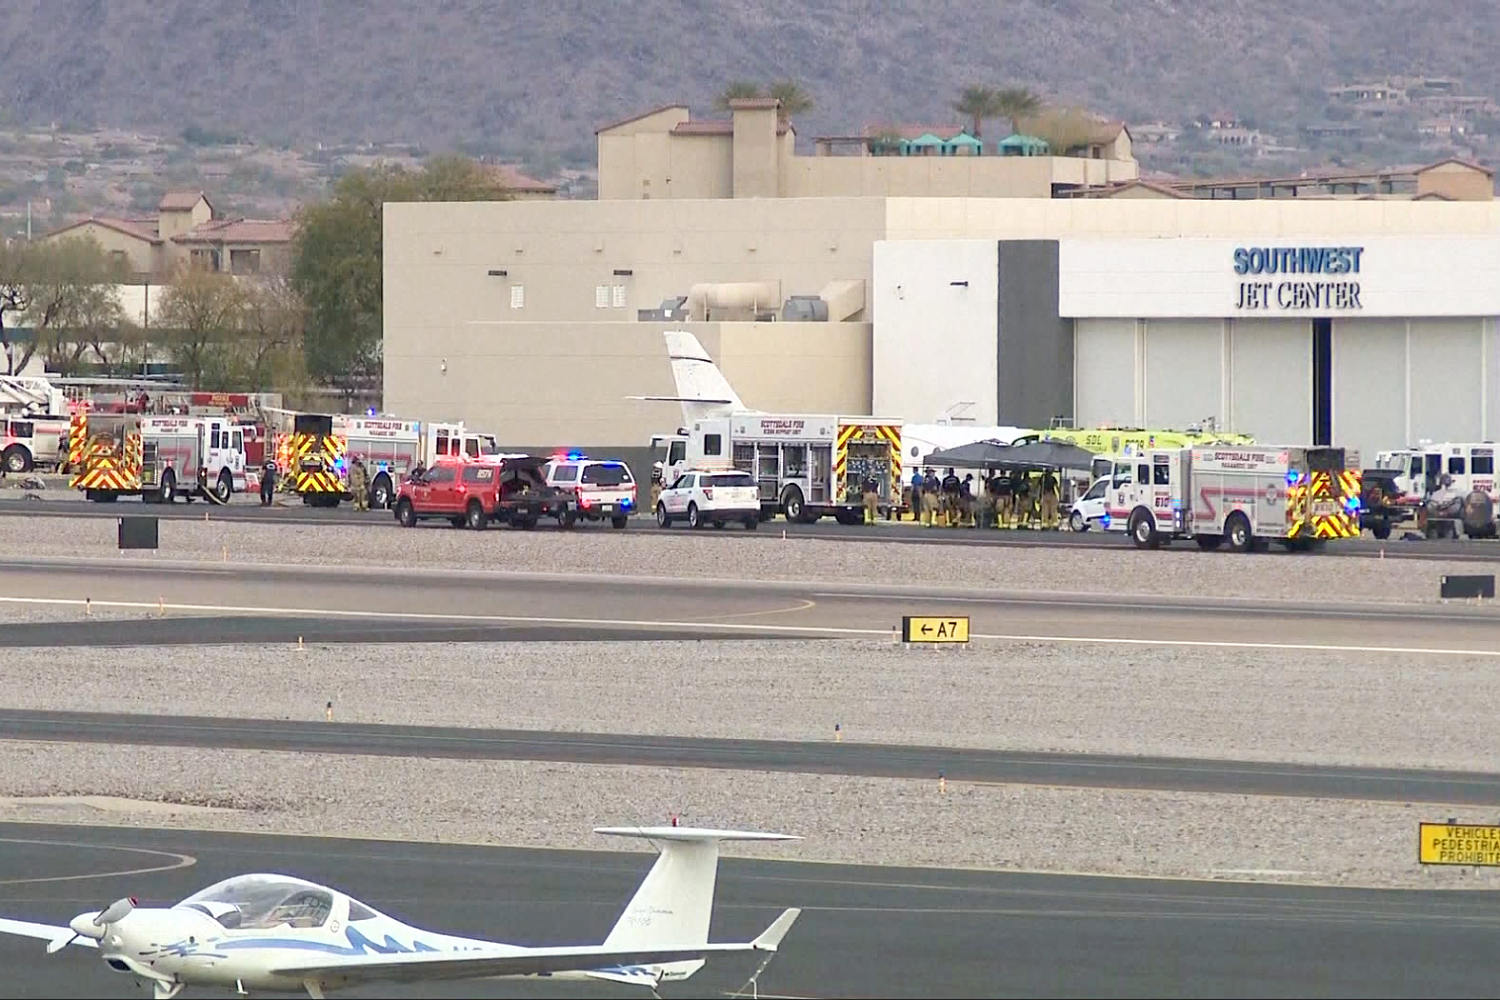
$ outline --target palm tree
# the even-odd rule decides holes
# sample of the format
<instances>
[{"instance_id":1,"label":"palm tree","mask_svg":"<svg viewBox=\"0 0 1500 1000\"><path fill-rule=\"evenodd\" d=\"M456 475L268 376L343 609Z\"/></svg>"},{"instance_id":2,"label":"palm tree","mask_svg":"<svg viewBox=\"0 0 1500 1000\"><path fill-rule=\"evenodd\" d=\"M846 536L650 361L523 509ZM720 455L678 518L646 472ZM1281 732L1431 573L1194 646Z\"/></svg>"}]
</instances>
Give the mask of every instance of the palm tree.
<instances>
[{"instance_id":1,"label":"palm tree","mask_svg":"<svg viewBox=\"0 0 1500 1000\"><path fill-rule=\"evenodd\" d=\"M761 87L757 84L746 81L733 81L728 84L715 99L715 107L721 111L730 111L730 102L736 100L763 97Z\"/></svg>"},{"instance_id":2,"label":"palm tree","mask_svg":"<svg viewBox=\"0 0 1500 1000\"><path fill-rule=\"evenodd\" d=\"M970 117L972 121L971 136L980 139L983 120L1001 113L999 105L1000 93L993 88L981 85L971 85L964 88L959 100L952 105L953 110Z\"/></svg>"},{"instance_id":3,"label":"palm tree","mask_svg":"<svg viewBox=\"0 0 1500 1000\"><path fill-rule=\"evenodd\" d=\"M1011 87L994 91L994 109L992 113L1010 120L1012 133L1019 130L1018 121L1033 116L1041 110L1043 103L1039 96L1027 88Z\"/></svg>"},{"instance_id":4,"label":"palm tree","mask_svg":"<svg viewBox=\"0 0 1500 1000\"><path fill-rule=\"evenodd\" d=\"M795 80L785 79L771 84L767 91L767 96L778 99L781 103L778 115L782 121L811 110L814 105L811 97Z\"/></svg>"}]
</instances>

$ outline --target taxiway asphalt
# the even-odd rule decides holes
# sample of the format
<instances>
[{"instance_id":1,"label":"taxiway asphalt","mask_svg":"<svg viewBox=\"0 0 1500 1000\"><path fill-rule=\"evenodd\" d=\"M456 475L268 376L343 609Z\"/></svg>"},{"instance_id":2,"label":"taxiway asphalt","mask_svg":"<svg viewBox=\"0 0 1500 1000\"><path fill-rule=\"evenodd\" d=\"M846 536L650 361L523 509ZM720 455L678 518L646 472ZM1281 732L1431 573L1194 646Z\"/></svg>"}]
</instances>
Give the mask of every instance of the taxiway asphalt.
<instances>
[{"instance_id":1,"label":"taxiway asphalt","mask_svg":"<svg viewBox=\"0 0 1500 1000\"><path fill-rule=\"evenodd\" d=\"M424 569L368 569L70 559L0 559L0 606L62 609L66 617L83 618L86 606L154 617L150 628L103 621L19 623L6 626L6 641L15 645L64 645L119 636L112 644L210 641L215 627L194 618L226 619L222 642L295 642L297 636L366 641L432 640L443 627L479 638L510 638L516 629L542 629L548 638L612 637L727 636L810 638L892 638L904 615L967 616L976 640L1065 642L1107 649L1134 645L1417 654L1455 654L1500 658L1500 615L1492 606L1383 604L1326 605L1226 598L1044 593L1015 594L926 587L621 577Z\"/></svg>"},{"instance_id":2,"label":"taxiway asphalt","mask_svg":"<svg viewBox=\"0 0 1500 1000\"><path fill-rule=\"evenodd\" d=\"M1356 767L1096 754L1053 753L885 744L780 741L545 731L334 723L322 721L169 716L0 709L0 739L484 760L516 760L833 774L930 780L940 774L953 781L1242 794L1484 806L1500 806L1500 773Z\"/></svg>"},{"instance_id":3,"label":"taxiway asphalt","mask_svg":"<svg viewBox=\"0 0 1500 1000\"><path fill-rule=\"evenodd\" d=\"M1500 970L1494 939L1500 928L1500 893L1376 890L796 863L794 842L779 861L724 859L718 880L713 939L745 938L759 931L786 905L805 909L761 982L762 996L1353 997L1489 995ZM326 882L415 925L526 944L600 941L652 861L647 853L579 852L62 825L0 824L0 915L59 923L120 896L136 894L144 905L168 905L219 879L251 871L279 871ZM5 938L0 947L7 997L138 996L129 977L109 971L84 948L46 957L40 940ZM629 997L635 993L619 986L483 981L364 988L344 995L363 997ZM742 986L750 960L728 957L664 994L668 996L721 996ZM199 989L193 996L231 996Z\"/></svg>"},{"instance_id":4,"label":"taxiway asphalt","mask_svg":"<svg viewBox=\"0 0 1500 1000\"><path fill-rule=\"evenodd\" d=\"M25 500L7 496L0 500L0 516L99 517L116 518L123 515L153 516L164 519L217 520L274 525L332 525L394 530L398 527L389 511L356 512L345 505L335 509L313 508L297 504L264 508L253 502L237 502L222 506L200 502L150 506L129 498L113 504L90 503L76 499ZM875 526L840 525L827 518L813 524L789 523L779 518L765 524L752 537L781 540L783 531L790 540L879 541L910 544L1003 547L1071 546L1100 549L1122 549L1130 544L1124 537L1093 530L1085 532L928 528L913 522L883 522ZM1367 538L1329 544L1322 555L1373 556L1383 552L1386 558L1440 559L1450 561L1489 561L1500 558L1500 546L1493 542L1462 540L1377 540ZM634 517L630 531L654 535L661 532L648 516ZM583 524L573 530L610 532L608 526ZM430 522L417 530L455 530L440 522ZM744 532L734 529L708 534L739 537Z\"/></svg>"}]
</instances>

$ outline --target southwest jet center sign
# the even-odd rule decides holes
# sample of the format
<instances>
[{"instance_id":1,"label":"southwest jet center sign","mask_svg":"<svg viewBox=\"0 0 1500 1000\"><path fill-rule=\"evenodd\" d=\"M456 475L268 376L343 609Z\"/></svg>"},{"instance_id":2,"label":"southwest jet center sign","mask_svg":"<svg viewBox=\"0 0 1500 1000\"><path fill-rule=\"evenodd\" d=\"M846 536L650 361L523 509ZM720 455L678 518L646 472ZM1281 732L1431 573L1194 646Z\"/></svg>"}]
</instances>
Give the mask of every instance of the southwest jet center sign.
<instances>
[{"instance_id":1,"label":"southwest jet center sign","mask_svg":"<svg viewBox=\"0 0 1500 1000\"><path fill-rule=\"evenodd\" d=\"M1343 235L1336 238L1247 236L1236 239L1175 238L1065 239L1059 241L1059 316L1066 318L1162 318L1384 317L1399 318L1500 316L1500 236L1372 236L1358 239Z\"/></svg>"},{"instance_id":2,"label":"southwest jet center sign","mask_svg":"<svg viewBox=\"0 0 1500 1000\"><path fill-rule=\"evenodd\" d=\"M1232 256L1233 273L1240 277L1234 309L1238 311L1270 309L1272 303L1284 310L1303 310L1344 311L1361 309L1359 276L1364 246L1242 246L1234 248Z\"/></svg>"}]
</instances>

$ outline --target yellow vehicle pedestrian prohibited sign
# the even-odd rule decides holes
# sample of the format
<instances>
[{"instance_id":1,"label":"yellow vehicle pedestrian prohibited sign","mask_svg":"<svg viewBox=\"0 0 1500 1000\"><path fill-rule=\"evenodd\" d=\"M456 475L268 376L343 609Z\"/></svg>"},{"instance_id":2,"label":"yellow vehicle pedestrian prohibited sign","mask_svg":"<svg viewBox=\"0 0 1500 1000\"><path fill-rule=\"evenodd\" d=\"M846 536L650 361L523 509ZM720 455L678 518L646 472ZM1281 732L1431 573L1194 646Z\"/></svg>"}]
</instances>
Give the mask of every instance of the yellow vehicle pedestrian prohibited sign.
<instances>
[{"instance_id":1,"label":"yellow vehicle pedestrian prohibited sign","mask_svg":"<svg viewBox=\"0 0 1500 1000\"><path fill-rule=\"evenodd\" d=\"M965 643L969 642L970 622L969 617L907 616L902 618L902 641L910 643Z\"/></svg>"},{"instance_id":2,"label":"yellow vehicle pedestrian prohibited sign","mask_svg":"<svg viewBox=\"0 0 1500 1000\"><path fill-rule=\"evenodd\" d=\"M1500 826L1428 823L1419 823L1419 864L1479 866L1500 866Z\"/></svg>"}]
</instances>

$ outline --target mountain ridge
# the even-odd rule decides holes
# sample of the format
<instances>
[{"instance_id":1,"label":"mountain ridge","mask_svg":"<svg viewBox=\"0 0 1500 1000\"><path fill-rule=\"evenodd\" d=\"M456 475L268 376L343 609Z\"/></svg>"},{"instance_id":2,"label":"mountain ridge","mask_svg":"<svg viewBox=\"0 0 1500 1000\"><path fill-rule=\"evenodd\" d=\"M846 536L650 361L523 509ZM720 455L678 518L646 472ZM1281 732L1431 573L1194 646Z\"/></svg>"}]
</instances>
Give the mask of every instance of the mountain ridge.
<instances>
[{"instance_id":1,"label":"mountain ridge","mask_svg":"<svg viewBox=\"0 0 1500 1000\"><path fill-rule=\"evenodd\" d=\"M180 0L12 0L0 57L8 71L0 89L0 115L10 123L149 128L175 134L189 125L238 132L259 141L418 142L432 149L468 148L513 154L542 149L573 159L592 159L594 128L664 103L688 102L697 116L711 114L712 97L728 80L796 78L817 103L796 121L802 135L846 134L871 121L956 119L949 106L965 83L1015 84L1131 122L1184 119L1222 109L1274 129L1322 109L1324 87L1400 74L1455 76L1469 93L1500 97L1500 65L1489 58L1500 41L1500 22L1488 0L1448 0L1439 19L1432 5L1403 0L1367 0L1331 15L1294 0L1140 0L1125 6L1105 0L1011 0L1002 4L945 0L877 10L858 0L675 3L664 0L625 3L437 0L420 5L379 2L356 5L305 0L229 0L209 6Z\"/></svg>"}]
</instances>

